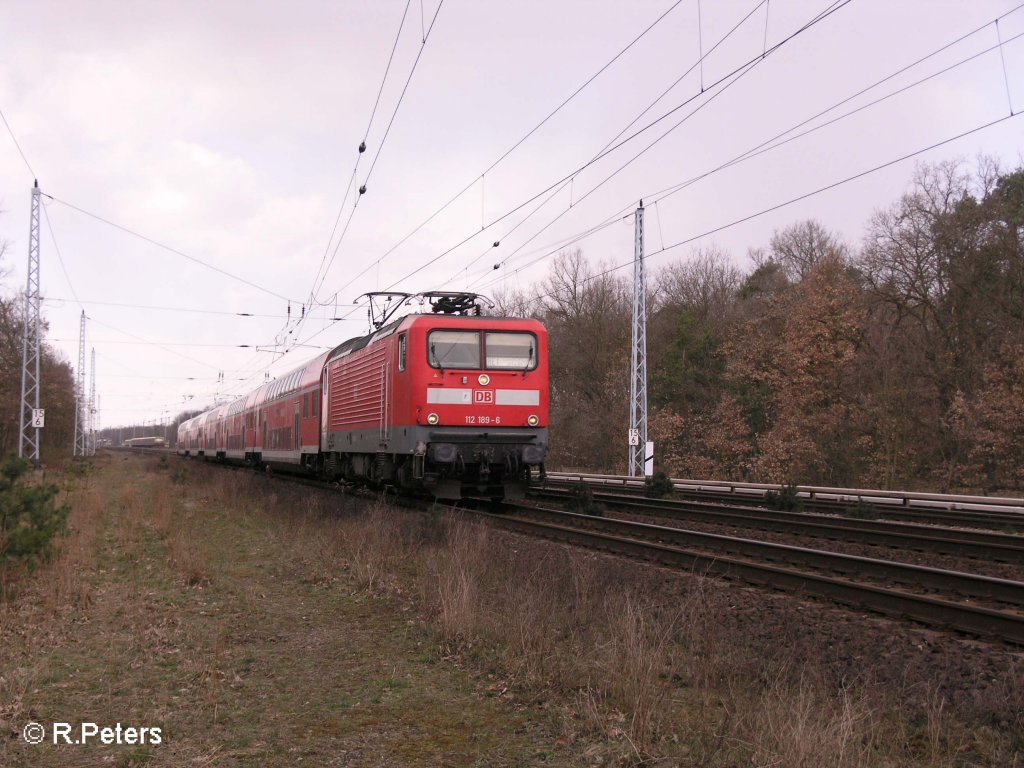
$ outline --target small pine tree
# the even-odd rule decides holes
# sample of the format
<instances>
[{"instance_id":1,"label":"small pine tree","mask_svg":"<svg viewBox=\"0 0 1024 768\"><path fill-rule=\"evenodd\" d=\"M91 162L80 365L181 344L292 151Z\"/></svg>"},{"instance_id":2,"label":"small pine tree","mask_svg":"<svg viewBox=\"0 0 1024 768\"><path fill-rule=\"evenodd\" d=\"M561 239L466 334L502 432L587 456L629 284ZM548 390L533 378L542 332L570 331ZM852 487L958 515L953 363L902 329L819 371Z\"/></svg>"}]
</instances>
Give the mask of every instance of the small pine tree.
<instances>
[{"instance_id":1,"label":"small pine tree","mask_svg":"<svg viewBox=\"0 0 1024 768\"><path fill-rule=\"evenodd\" d=\"M26 482L24 476L29 467L29 462L11 455L0 466L0 573L20 568L32 569L50 554L54 539L66 530L69 508L65 505L57 505L56 500L59 489L54 485L33 484Z\"/></svg>"},{"instance_id":2,"label":"small pine tree","mask_svg":"<svg viewBox=\"0 0 1024 768\"><path fill-rule=\"evenodd\" d=\"M652 476L646 477L645 482L644 493L646 497L657 499L662 498L674 492L674 485L671 478L663 471L659 471Z\"/></svg>"}]
</instances>

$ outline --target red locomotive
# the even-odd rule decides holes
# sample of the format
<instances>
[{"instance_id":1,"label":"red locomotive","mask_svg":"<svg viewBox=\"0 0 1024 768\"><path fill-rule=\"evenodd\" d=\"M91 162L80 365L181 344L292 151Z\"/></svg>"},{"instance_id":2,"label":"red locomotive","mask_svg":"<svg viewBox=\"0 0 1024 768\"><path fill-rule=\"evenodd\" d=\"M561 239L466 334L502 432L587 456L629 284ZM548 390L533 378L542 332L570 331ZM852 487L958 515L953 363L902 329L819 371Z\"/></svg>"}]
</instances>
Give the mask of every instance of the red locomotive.
<instances>
[{"instance_id":1,"label":"red locomotive","mask_svg":"<svg viewBox=\"0 0 1024 768\"><path fill-rule=\"evenodd\" d=\"M507 498L520 496L535 474L543 477L548 438L549 408L547 335L543 325L535 320L482 316L477 295L433 292L425 294L383 294L396 302L368 335L349 340L291 372L226 405L220 406L179 425L178 454L301 471L330 480L360 481L409 489L424 489L443 499L472 495ZM410 314L388 322L397 309L415 300L429 302L432 312Z\"/></svg>"}]
</instances>

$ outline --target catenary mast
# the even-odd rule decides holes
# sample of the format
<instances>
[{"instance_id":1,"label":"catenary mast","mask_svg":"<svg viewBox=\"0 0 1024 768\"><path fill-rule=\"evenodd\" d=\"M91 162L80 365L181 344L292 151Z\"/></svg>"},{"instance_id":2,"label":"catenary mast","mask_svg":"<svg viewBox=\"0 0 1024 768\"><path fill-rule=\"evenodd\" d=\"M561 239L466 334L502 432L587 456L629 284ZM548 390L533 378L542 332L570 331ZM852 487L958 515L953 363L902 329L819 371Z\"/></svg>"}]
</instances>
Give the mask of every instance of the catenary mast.
<instances>
[{"instance_id":1,"label":"catenary mast","mask_svg":"<svg viewBox=\"0 0 1024 768\"><path fill-rule=\"evenodd\" d=\"M31 461L38 467L40 460L40 427L35 418L40 406L40 190L37 179L32 190L27 279L24 308L23 357L21 392L20 425L18 455Z\"/></svg>"},{"instance_id":2,"label":"catenary mast","mask_svg":"<svg viewBox=\"0 0 1024 768\"><path fill-rule=\"evenodd\" d=\"M642 199L635 213L635 247L632 326L631 374L630 393L629 470L630 477L653 473L653 444L648 442L647 344L646 282L644 260L644 210Z\"/></svg>"},{"instance_id":3,"label":"catenary mast","mask_svg":"<svg viewBox=\"0 0 1024 768\"><path fill-rule=\"evenodd\" d=\"M73 456L86 456L86 433L87 429L85 392L86 374L85 351L86 325L86 316L83 309L80 319L80 334L78 354L78 365L76 371L75 394L75 426L73 452Z\"/></svg>"}]
</instances>

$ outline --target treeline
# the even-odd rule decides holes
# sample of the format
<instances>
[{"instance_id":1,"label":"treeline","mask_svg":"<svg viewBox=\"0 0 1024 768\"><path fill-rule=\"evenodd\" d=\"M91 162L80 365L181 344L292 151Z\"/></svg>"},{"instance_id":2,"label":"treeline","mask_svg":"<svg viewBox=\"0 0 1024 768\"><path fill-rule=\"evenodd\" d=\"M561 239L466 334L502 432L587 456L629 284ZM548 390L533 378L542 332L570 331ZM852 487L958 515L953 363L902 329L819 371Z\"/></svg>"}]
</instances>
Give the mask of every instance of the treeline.
<instances>
[{"instance_id":1,"label":"treeline","mask_svg":"<svg viewBox=\"0 0 1024 768\"><path fill-rule=\"evenodd\" d=\"M75 422L74 377L70 363L44 341L41 348L40 371L40 407L45 408L45 425L41 432L40 456L45 464L71 456ZM19 440L22 372L23 362L23 330L24 294L0 295L0 457L17 452ZM0 242L0 277L5 276L2 268L6 245Z\"/></svg>"},{"instance_id":2,"label":"treeline","mask_svg":"<svg viewBox=\"0 0 1024 768\"><path fill-rule=\"evenodd\" d=\"M848 245L817 221L801 221L775 233L767 245L750 252L752 270L741 271L729 255L711 246L654 273L649 288L648 345L651 437L656 443L658 468L674 476L850 486L1020 491L1024 486L1024 206L1024 169L1002 174L993 162L983 160L974 171L954 162L918 168L904 197L870 217L859 247ZM499 311L538 316L550 329L553 409L551 466L620 472L625 470L628 412L632 278L588 264L580 250L559 254L546 281L532 290L499 296Z\"/></svg>"}]
</instances>

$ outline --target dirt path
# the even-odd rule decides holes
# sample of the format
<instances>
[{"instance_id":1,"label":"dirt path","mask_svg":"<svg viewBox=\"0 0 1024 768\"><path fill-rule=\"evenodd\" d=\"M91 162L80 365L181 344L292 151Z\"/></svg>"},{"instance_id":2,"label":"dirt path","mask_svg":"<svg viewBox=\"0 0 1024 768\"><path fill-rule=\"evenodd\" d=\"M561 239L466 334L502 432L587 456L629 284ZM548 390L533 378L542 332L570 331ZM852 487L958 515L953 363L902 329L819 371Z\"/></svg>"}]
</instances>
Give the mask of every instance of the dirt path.
<instances>
[{"instance_id":1,"label":"dirt path","mask_svg":"<svg viewBox=\"0 0 1024 768\"><path fill-rule=\"evenodd\" d=\"M20 597L0 608L0 766L170 765L215 766L575 765L580 758L558 744L560 736L554 715L489 696L485 684L440 659L436 647L401 601L372 596L303 545L306 532L289 527L287 515L243 514L232 502L230 486L204 496L173 479L174 468L153 471L153 460L119 455L97 461L97 472L79 482L72 496L74 533L66 541L62 557L27 583ZM158 744L149 730L146 744L102 744L102 734L91 735L86 745L54 744L53 723L71 723L71 739L80 738L83 722L105 727L139 728L160 728ZM22 730L30 720L46 727L43 744L27 745Z\"/></svg>"}]
</instances>

